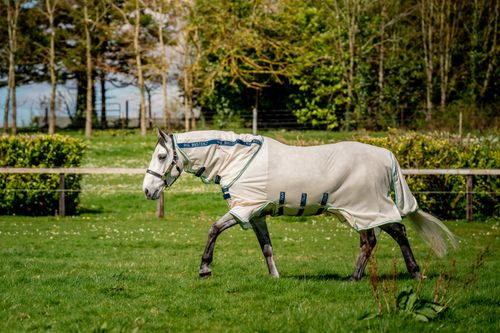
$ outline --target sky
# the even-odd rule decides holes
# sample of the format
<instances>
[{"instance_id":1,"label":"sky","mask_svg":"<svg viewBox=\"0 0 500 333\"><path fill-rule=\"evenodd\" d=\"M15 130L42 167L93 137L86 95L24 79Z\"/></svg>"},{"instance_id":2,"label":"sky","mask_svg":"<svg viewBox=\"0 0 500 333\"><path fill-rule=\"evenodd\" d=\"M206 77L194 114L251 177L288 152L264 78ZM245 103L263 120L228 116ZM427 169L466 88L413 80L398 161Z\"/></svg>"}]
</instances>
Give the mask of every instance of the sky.
<instances>
[{"instance_id":1,"label":"sky","mask_svg":"<svg viewBox=\"0 0 500 333\"><path fill-rule=\"evenodd\" d=\"M50 98L50 83L33 83L17 87L17 127L28 127L32 122L33 117L39 116L43 117ZM129 118L138 118L139 94L139 89L134 86L130 86L122 88L118 88L109 83L106 83L107 95L107 108L110 114L116 115L121 111L121 117L125 118L125 106L127 99L129 102ZM69 106L74 109L76 98L76 81L69 81L63 85L58 85L58 92ZM152 94L151 100L153 117L162 117L163 107L163 99L160 85ZM167 94L170 105L177 105L180 103L179 94L179 88L173 80L168 86L168 90ZM0 127L3 126L7 87L0 88L0 108L1 112L0 121ZM64 103L58 103L57 108L57 117L67 117ZM100 99L100 83L96 84L97 99ZM95 106L100 111L100 105ZM11 121L11 117L9 114L9 125Z\"/></svg>"}]
</instances>

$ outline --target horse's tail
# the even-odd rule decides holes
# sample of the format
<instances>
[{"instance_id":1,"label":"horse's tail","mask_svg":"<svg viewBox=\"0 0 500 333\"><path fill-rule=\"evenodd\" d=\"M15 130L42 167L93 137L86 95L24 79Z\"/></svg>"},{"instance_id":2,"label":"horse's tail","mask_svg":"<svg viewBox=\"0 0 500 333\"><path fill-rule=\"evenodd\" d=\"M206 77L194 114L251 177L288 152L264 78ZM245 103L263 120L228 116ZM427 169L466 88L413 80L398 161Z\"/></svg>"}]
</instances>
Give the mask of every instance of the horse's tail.
<instances>
[{"instance_id":1,"label":"horse's tail","mask_svg":"<svg viewBox=\"0 0 500 333\"><path fill-rule=\"evenodd\" d=\"M455 235L446 227L442 221L428 213L427 213L419 209L408 215L410 224L413 228L433 250L439 258L446 255L447 251L447 244L445 238L456 248L457 242Z\"/></svg>"}]
</instances>

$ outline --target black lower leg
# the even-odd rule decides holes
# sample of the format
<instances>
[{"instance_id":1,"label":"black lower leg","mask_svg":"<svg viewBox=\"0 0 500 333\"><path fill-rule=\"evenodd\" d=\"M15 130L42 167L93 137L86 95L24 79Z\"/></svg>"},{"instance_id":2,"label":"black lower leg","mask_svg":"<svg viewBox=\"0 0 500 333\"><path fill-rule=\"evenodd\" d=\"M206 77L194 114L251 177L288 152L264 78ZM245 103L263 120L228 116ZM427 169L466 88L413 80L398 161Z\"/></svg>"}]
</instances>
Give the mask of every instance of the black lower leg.
<instances>
[{"instance_id":1,"label":"black lower leg","mask_svg":"<svg viewBox=\"0 0 500 333\"><path fill-rule=\"evenodd\" d=\"M255 220L250 221L253 229L259 242L261 249L266 261L268 268L270 274L275 277L279 277L279 273L274 261L273 252L272 246L269 233L266 222L265 216L261 217L253 219Z\"/></svg>"},{"instance_id":2,"label":"black lower leg","mask_svg":"<svg viewBox=\"0 0 500 333\"><path fill-rule=\"evenodd\" d=\"M393 223L391 224L387 224L381 227L384 231L388 233L399 245L406 264L407 268L409 272L413 278L421 278L420 270L417 264L411 249L409 243L404 225L400 223Z\"/></svg>"}]
</instances>

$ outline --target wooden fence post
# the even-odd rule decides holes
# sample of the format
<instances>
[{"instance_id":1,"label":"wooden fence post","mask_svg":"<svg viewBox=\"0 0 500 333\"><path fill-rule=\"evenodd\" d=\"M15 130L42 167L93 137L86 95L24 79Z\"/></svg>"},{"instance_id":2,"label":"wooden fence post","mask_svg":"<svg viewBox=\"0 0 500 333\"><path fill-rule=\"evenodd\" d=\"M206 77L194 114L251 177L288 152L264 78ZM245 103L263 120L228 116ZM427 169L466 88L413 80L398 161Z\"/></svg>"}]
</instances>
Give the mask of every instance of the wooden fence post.
<instances>
[{"instance_id":1,"label":"wooden fence post","mask_svg":"<svg viewBox=\"0 0 500 333\"><path fill-rule=\"evenodd\" d=\"M130 101L126 100L125 109L125 118L124 125L125 129L128 129L129 123L129 102Z\"/></svg>"},{"instance_id":2,"label":"wooden fence post","mask_svg":"<svg viewBox=\"0 0 500 333\"><path fill-rule=\"evenodd\" d=\"M161 193L157 203L157 214L156 214L158 218L163 218L164 216L164 194L162 191Z\"/></svg>"},{"instance_id":3,"label":"wooden fence post","mask_svg":"<svg viewBox=\"0 0 500 333\"><path fill-rule=\"evenodd\" d=\"M467 204L466 205L466 218L469 222L473 220L473 193L474 179L474 175L470 174L466 176L467 181L466 200Z\"/></svg>"},{"instance_id":4,"label":"wooden fence post","mask_svg":"<svg viewBox=\"0 0 500 333\"><path fill-rule=\"evenodd\" d=\"M252 111L252 131L253 135L257 135L257 112L258 114L257 108L253 108Z\"/></svg>"},{"instance_id":5,"label":"wooden fence post","mask_svg":"<svg viewBox=\"0 0 500 333\"><path fill-rule=\"evenodd\" d=\"M58 215L62 217L66 216L65 215L65 180L64 173L60 173L60 177L59 196L59 210Z\"/></svg>"}]
</instances>

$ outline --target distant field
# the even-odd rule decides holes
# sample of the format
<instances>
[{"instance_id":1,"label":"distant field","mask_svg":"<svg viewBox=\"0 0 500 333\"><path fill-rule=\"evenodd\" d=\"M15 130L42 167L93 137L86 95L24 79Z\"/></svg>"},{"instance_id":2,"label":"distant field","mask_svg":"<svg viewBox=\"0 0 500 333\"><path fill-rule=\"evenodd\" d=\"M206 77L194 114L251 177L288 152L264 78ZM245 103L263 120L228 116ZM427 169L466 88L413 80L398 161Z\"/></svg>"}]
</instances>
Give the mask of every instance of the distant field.
<instances>
[{"instance_id":1,"label":"distant field","mask_svg":"<svg viewBox=\"0 0 500 333\"><path fill-rule=\"evenodd\" d=\"M0 332L48 331L53 332L341 332L358 331L427 332L434 331L457 332L500 332L500 263L497 255L500 251L500 219L470 223L450 220L447 224L460 238L460 246L443 260L430 255L427 246L409 229L409 235L417 260L428 276L421 284L421 297L432 301L437 285L446 290L445 300L451 299L448 311L429 323L416 322L409 316L387 310L397 293L407 287L418 288L419 282L409 279L397 245L385 235L381 235L376 253L382 298L382 316L361 320L367 313L376 314L377 306L369 274L358 284L345 281L352 272L358 252L358 235L328 215L311 218L271 218L269 226L282 279L269 278L259 246L252 231L242 231L238 226L222 234L216 246L212 278L198 279L198 267L210 225L227 210L217 185L204 185L194 177L186 175L165 195L166 215L164 219L155 218L156 202L145 200L141 192L142 176L84 176L81 197L82 213L76 217L45 217L0 216ZM83 166L146 167L156 140L152 133L145 139L134 132L98 132L89 142ZM341 137L310 133L277 132L270 134L288 141L317 143L349 138L349 133ZM448 286L440 281L444 273Z\"/></svg>"}]
</instances>

